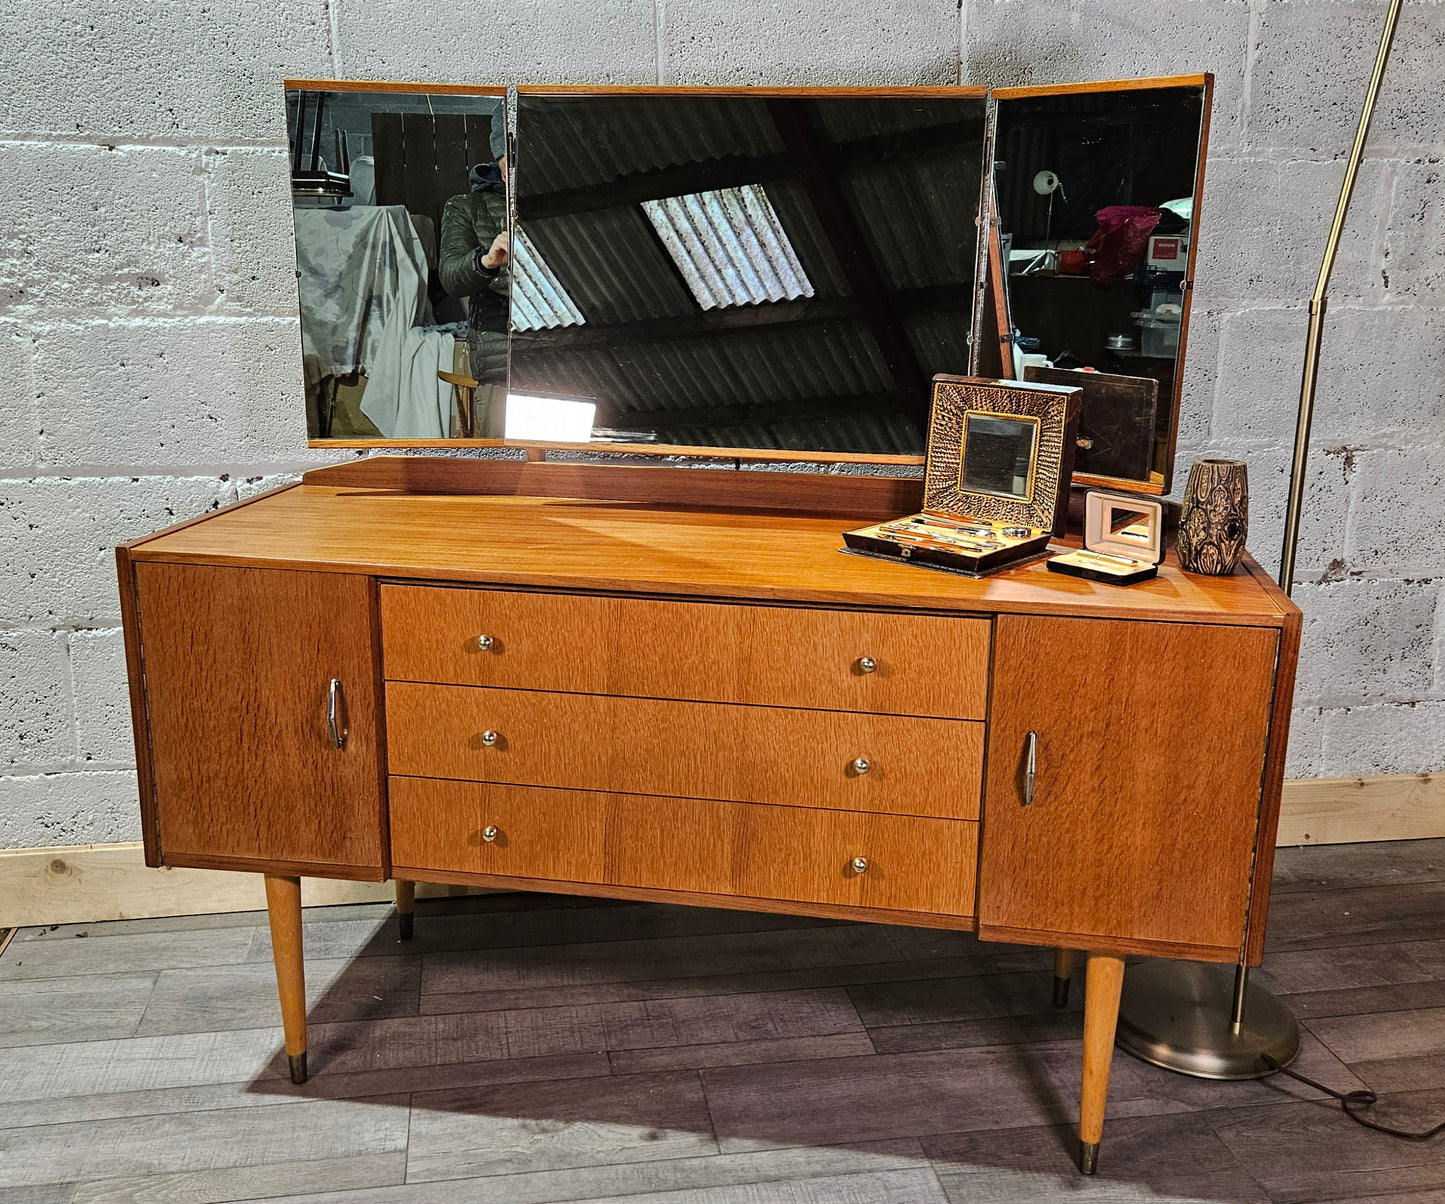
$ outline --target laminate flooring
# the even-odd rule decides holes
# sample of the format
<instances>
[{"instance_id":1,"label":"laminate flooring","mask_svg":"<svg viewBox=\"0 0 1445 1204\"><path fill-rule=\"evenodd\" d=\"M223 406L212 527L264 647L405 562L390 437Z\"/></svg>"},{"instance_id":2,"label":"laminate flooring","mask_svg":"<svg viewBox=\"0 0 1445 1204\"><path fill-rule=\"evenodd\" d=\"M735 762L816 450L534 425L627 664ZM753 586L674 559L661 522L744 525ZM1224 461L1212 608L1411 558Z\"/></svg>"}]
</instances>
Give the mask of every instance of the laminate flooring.
<instances>
[{"instance_id":1,"label":"laminate flooring","mask_svg":"<svg viewBox=\"0 0 1445 1204\"><path fill-rule=\"evenodd\" d=\"M0 1200L8 1204L202 1204L261 1199L299 1204L932 1204L1344 1201L1403 1204L1445 1201L1445 1137L1409 1144L1363 1130L1308 1088L1283 1078L1225 1085L1180 1077L1116 1054L1099 1176L1085 1180L1072 1167L1080 1062L1082 973L1067 1009L1051 1008L1049 951L980 943L969 934L531 894L419 901L414 942L401 944L388 906L310 908L305 915L312 1081L295 1088L285 1077L266 916L256 913L21 929L0 956ZM1339 1088L1375 1087L1386 1122L1422 1128L1445 1116L1445 841L1280 850L1266 966L1256 978L1281 994L1305 1027L1300 1071Z\"/></svg>"}]
</instances>

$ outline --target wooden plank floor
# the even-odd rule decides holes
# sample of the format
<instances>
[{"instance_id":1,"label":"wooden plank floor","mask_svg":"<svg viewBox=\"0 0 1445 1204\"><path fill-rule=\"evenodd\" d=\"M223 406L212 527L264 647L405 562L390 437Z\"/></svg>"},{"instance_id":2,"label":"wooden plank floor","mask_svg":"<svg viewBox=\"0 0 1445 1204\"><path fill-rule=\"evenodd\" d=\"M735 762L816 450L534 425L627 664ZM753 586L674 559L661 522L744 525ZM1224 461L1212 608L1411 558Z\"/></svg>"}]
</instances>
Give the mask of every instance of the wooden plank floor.
<instances>
[{"instance_id":1,"label":"wooden plank floor","mask_svg":"<svg viewBox=\"0 0 1445 1204\"><path fill-rule=\"evenodd\" d=\"M418 903L415 942L399 945L388 907L315 908L305 914L313 1080L297 1089L284 1078L266 918L254 913L21 930L0 957L0 1200L8 1204L187 1204L260 1199L317 1204L534 1204L605 1200L618 1204L934 1204L971 1202L1352 1201L1409 1204L1445 1201L1445 1138L1409 1144L1365 1131L1291 1081L1218 1084L1183 1078L1117 1055L1100 1174L1085 1181L1070 1164L1078 1095L1081 982L1068 1010L1051 1009L1048 951L982 944L966 934L554 897L513 895ZM1421 1127L1445 1116L1445 840L1281 851L1264 981L1282 994L1306 1028L1300 1070L1341 1088L1376 1087L1385 1120Z\"/></svg>"}]
</instances>

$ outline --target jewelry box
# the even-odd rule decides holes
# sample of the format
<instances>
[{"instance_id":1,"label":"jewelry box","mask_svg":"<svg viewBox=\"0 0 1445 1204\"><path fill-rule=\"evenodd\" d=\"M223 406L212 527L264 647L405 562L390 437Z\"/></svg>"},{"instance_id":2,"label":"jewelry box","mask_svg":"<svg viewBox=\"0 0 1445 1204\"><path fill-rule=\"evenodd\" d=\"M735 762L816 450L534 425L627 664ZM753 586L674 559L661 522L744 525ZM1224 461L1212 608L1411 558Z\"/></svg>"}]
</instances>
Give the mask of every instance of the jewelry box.
<instances>
[{"instance_id":1,"label":"jewelry box","mask_svg":"<svg viewBox=\"0 0 1445 1204\"><path fill-rule=\"evenodd\" d=\"M844 533L845 550L981 576L1041 555L1054 532L1062 533L1066 515L1082 389L1074 387L940 375L934 377L924 482L924 509L920 513Z\"/></svg>"},{"instance_id":2,"label":"jewelry box","mask_svg":"<svg viewBox=\"0 0 1445 1204\"><path fill-rule=\"evenodd\" d=\"M1090 490L1085 498L1084 549L1051 558L1046 566L1051 571L1114 585L1129 585L1156 577L1163 554L1163 507L1159 500Z\"/></svg>"}]
</instances>

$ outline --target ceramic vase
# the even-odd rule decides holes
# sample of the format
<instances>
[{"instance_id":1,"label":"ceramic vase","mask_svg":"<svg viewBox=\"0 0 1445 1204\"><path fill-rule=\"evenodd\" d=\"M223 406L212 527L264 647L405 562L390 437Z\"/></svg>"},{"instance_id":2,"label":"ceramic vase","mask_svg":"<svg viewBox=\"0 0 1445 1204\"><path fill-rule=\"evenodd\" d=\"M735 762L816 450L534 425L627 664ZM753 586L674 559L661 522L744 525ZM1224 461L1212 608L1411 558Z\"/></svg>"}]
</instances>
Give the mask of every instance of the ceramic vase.
<instances>
[{"instance_id":1,"label":"ceramic vase","mask_svg":"<svg viewBox=\"0 0 1445 1204\"><path fill-rule=\"evenodd\" d=\"M1246 464L1242 461L1203 459L1192 466L1182 505L1176 548L1180 567L1186 571L1206 575L1225 576L1234 572L1245 546L1248 524L1248 489Z\"/></svg>"}]
</instances>

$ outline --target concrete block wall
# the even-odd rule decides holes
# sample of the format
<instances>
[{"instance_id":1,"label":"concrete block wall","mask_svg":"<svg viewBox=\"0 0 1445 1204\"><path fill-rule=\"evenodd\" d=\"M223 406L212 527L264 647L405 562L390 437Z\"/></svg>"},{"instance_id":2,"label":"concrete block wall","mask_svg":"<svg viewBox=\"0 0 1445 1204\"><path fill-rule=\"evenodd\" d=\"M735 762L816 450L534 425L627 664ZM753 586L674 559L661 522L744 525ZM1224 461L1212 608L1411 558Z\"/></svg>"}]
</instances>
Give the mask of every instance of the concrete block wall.
<instances>
[{"instance_id":1,"label":"concrete block wall","mask_svg":"<svg viewBox=\"0 0 1445 1204\"><path fill-rule=\"evenodd\" d=\"M7 182L0 228L0 848L135 839L135 788L111 547L117 543L248 494L325 458L305 450L280 81L285 76L500 82L843 84L1058 81L1211 69L1218 79L1180 466L1205 453L1247 458L1253 481L1252 547L1267 564L1277 563L1304 312L1383 12L1382 0L852 0L818 7L765 0L484 0L467 7L358 0L220 0L207 7L17 0L0 43L0 180ZM1445 4L1409 0L1336 277L1296 594L1308 615L1290 772L1294 775L1411 772L1441 768L1445 704L1440 595L1445 576L1445 269L1444 114L1438 87Z\"/></svg>"}]
</instances>

